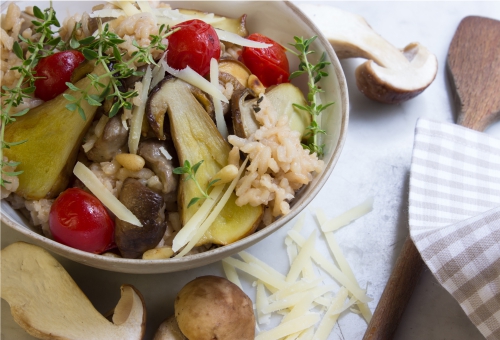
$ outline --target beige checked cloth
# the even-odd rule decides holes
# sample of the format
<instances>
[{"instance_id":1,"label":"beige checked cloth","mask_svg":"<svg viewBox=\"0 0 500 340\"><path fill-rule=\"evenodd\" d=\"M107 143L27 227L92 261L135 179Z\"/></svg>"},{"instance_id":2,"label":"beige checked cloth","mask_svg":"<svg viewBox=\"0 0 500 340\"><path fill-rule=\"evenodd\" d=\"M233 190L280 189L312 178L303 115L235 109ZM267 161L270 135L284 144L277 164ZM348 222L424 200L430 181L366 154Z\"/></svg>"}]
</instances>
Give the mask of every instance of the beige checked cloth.
<instances>
[{"instance_id":1,"label":"beige checked cloth","mask_svg":"<svg viewBox=\"0 0 500 340\"><path fill-rule=\"evenodd\" d=\"M500 141L485 134L452 124L419 119L417 123L410 175L409 214L410 235L423 259L436 278L459 303L470 319L487 339L500 339Z\"/></svg>"}]
</instances>

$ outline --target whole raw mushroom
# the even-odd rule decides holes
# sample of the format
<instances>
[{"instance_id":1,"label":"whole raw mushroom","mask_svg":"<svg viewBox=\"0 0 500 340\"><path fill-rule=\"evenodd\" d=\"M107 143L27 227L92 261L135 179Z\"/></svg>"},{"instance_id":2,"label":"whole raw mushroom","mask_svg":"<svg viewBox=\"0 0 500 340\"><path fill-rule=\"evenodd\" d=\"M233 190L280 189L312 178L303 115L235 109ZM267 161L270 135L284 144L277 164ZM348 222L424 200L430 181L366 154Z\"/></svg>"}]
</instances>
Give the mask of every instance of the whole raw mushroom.
<instances>
[{"instance_id":1,"label":"whole raw mushroom","mask_svg":"<svg viewBox=\"0 0 500 340\"><path fill-rule=\"evenodd\" d=\"M176 320L181 331L189 340L209 340L213 339L224 340L253 340L255 335L255 319L250 298L236 285L224 278L215 276L202 276L186 284L177 295L174 307Z\"/></svg>"},{"instance_id":2,"label":"whole raw mushroom","mask_svg":"<svg viewBox=\"0 0 500 340\"><path fill-rule=\"evenodd\" d=\"M339 59L350 58L364 58L368 60L359 66L355 73L357 87L364 95L373 100L390 104L397 104L408 100L420 94L432 83L436 76L438 68L437 57L421 44L414 41L401 50L392 45L373 30L363 17L339 9L329 5L301 4L300 9L314 21L317 26L321 28L323 33L334 49Z\"/></svg>"}]
</instances>

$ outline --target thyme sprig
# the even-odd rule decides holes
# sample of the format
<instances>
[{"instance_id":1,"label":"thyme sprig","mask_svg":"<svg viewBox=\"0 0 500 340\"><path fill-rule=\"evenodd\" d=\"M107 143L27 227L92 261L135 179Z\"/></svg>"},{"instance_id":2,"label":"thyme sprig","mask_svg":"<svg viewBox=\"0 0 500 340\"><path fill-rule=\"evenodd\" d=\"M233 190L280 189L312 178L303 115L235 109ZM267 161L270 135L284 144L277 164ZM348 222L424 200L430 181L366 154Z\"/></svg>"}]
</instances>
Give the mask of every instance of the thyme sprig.
<instances>
[{"instance_id":1,"label":"thyme sprig","mask_svg":"<svg viewBox=\"0 0 500 340\"><path fill-rule=\"evenodd\" d=\"M318 134L326 134L325 130L321 129L317 121L318 115L328 107L334 104L334 101L323 105L318 101L317 94L324 92L318 84L322 78L328 76L328 73L323 70L330 62L326 61L326 52L321 55L319 62L315 65L308 61L308 55L316 52L309 49L311 44L316 40L317 36L306 39L294 36L295 43L290 45L294 47L295 51L288 49L287 50L298 57L300 61L297 71L293 72L289 78L290 80L299 76L305 73L308 75L308 83L309 91L307 98L309 105L306 106L294 103L293 105L297 108L308 112L311 116L311 123L307 128L307 132L305 136L308 142L302 146L321 157L324 153L324 144L318 146Z\"/></svg>"},{"instance_id":2,"label":"thyme sprig","mask_svg":"<svg viewBox=\"0 0 500 340\"><path fill-rule=\"evenodd\" d=\"M82 89L71 83L66 83L69 88L82 95L77 98L70 94L64 94L64 96L70 103L66 105L66 108L71 111L77 110L84 120L85 118L84 110L81 105L83 99L92 106L100 106L105 99L112 99L114 102L109 113L110 118L115 116L121 108L132 109L131 98L138 96L137 91L123 91L121 80L133 76L142 76L143 72L136 71L133 66L135 62L150 64L155 64L151 51L156 49L164 51L167 47L164 43L164 39L177 30L170 30L169 26L161 25L158 35L150 35L151 43L145 47L141 47L135 40L131 43L137 48L137 51L133 52L130 59L126 61L123 58L126 52L121 52L118 45L126 42L116 34L109 30L109 25L100 26L100 33L96 36L92 36L79 40L72 38L70 41L70 47L81 51L87 60L91 61L95 61L96 65L101 64L105 70L103 74L97 75L92 73L87 75L91 81L87 87ZM89 94L90 88L101 89L101 95ZM102 80L109 78L109 86L105 85ZM109 51L113 52L108 54Z\"/></svg>"},{"instance_id":3,"label":"thyme sprig","mask_svg":"<svg viewBox=\"0 0 500 340\"><path fill-rule=\"evenodd\" d=\"M185 181L193 180L198 189L202 195L201 197L193 197L188 204L188 208L197 202L201 199L205 198L209 198L208 190L221 179L216 179L209 182L205 190L202 189L196 177L196 174L199 168L202 164L204 160L202 160L195 164L191 166L190 162L186 159L182 167L178 167L173 170L174 173L179 175L186 174Z\"/></svg>"},{"instance_id":4,"label":"thyme sprig","mask_svg":"<svg viewBox=\"0 0 500 340\"><path fill-rule=\"evenodd\" d=\"M19 40L27 45L28 56L25 57L23 49L18 41L15 41L13 45L13 52L23 63L10 69L20 73L20 77L14 87L10 88L6 86L2 86L1 96L4 100L2 104L1 113L1 121L0 138L1 142L0 155L0 165L1 173L7 176L16 176L21 175L22 171L11 172L4 170L4 167L15 167L19 165L19 162L4 162L3 157L3 149L12 147L26 142L26 140L9 142L4 140L5 130L5 126L15 121L17 117L25 115L29 111L29 107L16 113L11 113L12 108L17 107L23 103L24 98L31 98L31 94L35 91L34 83L36 79L36 75L34 69L40 59L54 53L54 49L61 47L61 38L55 35L59 31L53 31L51 26L60 27L60 24L56 17L56 13L52 7L43 11L35 5L32 12L37 19L31 22L35 27L35 33L40 33L41 35L38 41L31 41L19 35ZM0 185L3 186L10 182L4 179L0 175Z\"/></svg>"}]
</instances>

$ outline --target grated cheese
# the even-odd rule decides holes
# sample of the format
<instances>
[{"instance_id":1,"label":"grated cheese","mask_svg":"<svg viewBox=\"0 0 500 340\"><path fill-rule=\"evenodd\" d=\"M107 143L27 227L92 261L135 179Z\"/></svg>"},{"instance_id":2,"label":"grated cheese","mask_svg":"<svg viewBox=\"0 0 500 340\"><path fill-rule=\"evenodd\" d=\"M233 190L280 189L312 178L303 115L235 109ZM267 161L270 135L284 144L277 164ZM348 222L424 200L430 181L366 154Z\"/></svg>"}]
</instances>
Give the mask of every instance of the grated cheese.
<instances>
[{"instance_id":1,"label":"grated cheese","mask_svg":"<svg viewBox=\"0 0 500 340\"><path fill-rule=\"evenodd\" d=\"M256 305L258 324L269 324L271 320L270 321L271 314L269 313L265 313L264 311L269 305L269 301L267 296L265 290L264 284L260 281L257 282Z\"/></svg>"},{"instance_id":2,"label":"grated cheese","mask_svg":"<svg viewBox=\"0 0 500 340\"><path fill-rule=\"evenodd\" d=\"M362 289L359 288L338 269L333 263L328 261L323 255L316 250L314 250L312 254L313 260L329 274L333 278L348 289L358 299L363 302L369 302L370 300ZM302 247L305 243L305 239L298 233L293 230L289 230L288 234L298 245Z\"/></svg>"},{"instance_id":3,"label":"grated cheese","mask_svg":"<svg viewBox=\"0 0 500 340\"><path fill-rule=\"evenodd\" d=\"M358 288L360 287L349 264L343 254L334 236L333 232L325 232L323 227L325 226L326 222L326 217L323 211L317 211L317 218L332 254L339 266L342 271L353 284ZM358 305L363 316L368 323L371 321L372 314L368 307L366 303L360 302Z\"/></svg>"},{"instance_id":4,"label":"grated cheese","mask_svg":"<svg viewBox=\"0 0 500 340\"><path fill-rule=\"evenodd\" d=\"M115 197L102 183L92 171L80 162L77 162L73 170L73 172L77 178L81 180L86 187L119 219L139 227L143 227L138 218Z\"/></svg>"},{"instance_id":5,"label":"grated cheese","mask_svg":"<svg viewBox=\"0 0 500 340\"><path fill-rule=\"evenodd\" d=\"M166 71L172 75L196 87L212 96L214 100L216 99L227 103L229 102L222 92L219 88L211 84L210 82L193 70L188 66L182 70L178 70L171 68L166 62L164 65Z\"/></svg>"},{"instance_id":6,"label":"grated cheese","mask_svg":"<svg viewBox=\"0 0 500 340\"><path fill-rule=\"evenodd\" d=\"M288 336L288 335L299 332L312 326L316 324L320 320L320 316L314 313L310 313L294 319L281 324L271 330L262 332L255 337L255 340L273 340Z\"/></svg>"},{"instance_id":7,"label":"grated cheese","mask_svg":"<svg viewBox=\"0 0 500 340\"><path fill-rule=\"evenodd\" d=\"M241 289L243 290L239 277L236 271L235 267L227 263L223 262L222 261L223 268L227 279L236 285Z\"/></svg>"},{"instance_id":8,"label":"grated cheese","mask_svg":"<svg viewBox=\"0 0 500 340\"><path fill-rule=\"evenodd\" d=\"M224 118L222 105L220 100L214 98L213 101L215 113L216 121L216 125L221 135L226 140L228 136L228 131L226 123ZM219 87L219 69L217 60L213 57L210 62L210 80L211 84L215 87Z\"/></svg>"},{"instance_id":9,"label":"grated cheese","mask_svg":"<svg viewBox=\"0 0 500 340\"><path fill-rule=\"evenodd\" d=\"M222 196L218 201L210 202L210 207L213 207L213 209L209 214L204 221L199 221L197 222L195 226L199 226L196 231L196 232L189 240L189 241L182 251L174 257L181 257L188 253L195 246L212 224L229 199L235 187L245 168L248 161L248 157L242 164L238 172L238 175L235 177ZM212 189L212 192L219 188L223 189L225 185L223 186L217 186ZM206 201L212 201L207 199ZM198 222L202 222L201 225Z\"/></svg>"},{"instance_id":10,"label":"grated cheese","mask_svg":"<svg viewBox=\"0 0 500 340\"><path fill-rule=\"evenodd\" d=\"M244 38L237 34L219 29L214 29L217 33L219 40L229 42L238 45L246 47L259 48L267 48L273 46L270 44L268 44L247 39Z\"/></svg>"},{"instance_id":11,"label":"grated cheese","mask_svg":"<svg viewBox=\"0 0 500 340\"><path fill-rule=\"evenodd\" d=\"M223 260L223 265L231 265L234 270L241 270L255 277L258 281L254 284L257 288L255 307L259 324L267 323L273 313L283 316L280 324L273 329L261 332L256 336L255 340L296 340L300 339L315 340L327 339L341 314L346 311L362 314L365 320L367 315L372 316L366 302L372 300L366 296L366 291L361 288L356 280L353 272L336 241L332 232L323 231L327 222L325 215L322 211L318 211L317 216L318 225L323 232L331 252L332 258L328 259L315 249L316 229L312 232L306 240L300 233L304 225L304 218L302 214L296 224L288 232L285 242L288 257L290 261L290 267L287 275L283 275L267 264L247 252L239 252L242 261L230 257ZM313 261L342 286L338 289L336 284L330 285L322 284L324 277L316 275ZM371 204L369 200L365 202L364 210ZM355 305L359 306L359 312L351 307ZM324 315L310 313L317 310ZM333 293L337 290L337 294L332 298ZM338 262L338 267L334 264L334 260ZM266 288L270 291L270 296L266 292Z\"/></svg>"},{"instance_id":12,"label":"grated cheese","mask_svg":"<svg viewBox=\"0 0 500 340\"><path fill-rule=\"evenodd\" d=\"M242 261L229 257L222 260L222 261L227 263L251 275L260 280L264 283L278 289L285 287L286 283L278 278L273 276L269 275L269 273L262 269L256 266L252 266Z\"/></svg>"},{"instance_id":13,"label":"grated cheese","mask_svg":"<svg viewBox=\"0 0 500 340\"><path fill-rule=\"evenodd\" d=\"M173 158L163 146L162 145L159 149L163 156L168 160L172 160Z\"/></svg>"},{"instance_id":14,"label":"grated cheese","mask_svg":"<svg viewBox=\"0 0 500 340\"><path fill-rule=\"evenodd\" d=\"M349 224L355 220L363 216L373 210L373 204L374 200L372 196L359 205L345 212L333 219L327 222L322 226L322 231L326 232L338 230L340 228Z\"/></svg>"},{"instance_id":15,"label":"grated cheese","mask_svg":"<svg viewBox=\"0 0 500 340\"><path fill-rule=\"evenodd\" d=\"M345 299L347 298L348 292L343 286L334 299L334 300L328 310L323 317L312 339L319 340L326 340L331 332L340 314L334 314L337 309L341 307L344 303Z\"/></svg>"},{"instance_id":16,"label":"grated cheese","mask_svg":"<svg viewBox=\"0 0 500 340\"><path fill-rule=\"evenodd\" d=\"M213 188L209 195L209 198L205 200L201 206L198 210L179 231L174 238L172 246L174 253L178 251L184 246L193 238L196 233L197 229L209 215L213 207L218 201L222 195L224 186L219 186Z\"/></svg>"},{"instance_id":17,"label":"grated cheese","mask_svg":"<svg viewBox=\"0 0 500 340\"><path fill-rule=\"evenodd\" d=\"M150 67L147 67L145 74L142 81L142 91L140 95L140 102L139 106L134 106L132 113L132 117L130 123L130 128L128 144L129 148L129 153L133 154L137 153L139 143L141 135L142 125L149 91L147 90L149 89L152 77L152 71Z\"/></svg>"},{"instance_id":18,"label":"grated cheese","mask_svg":"<svg viewBox=\"0 0 500 340\"><path fill-rule=\"evenodd\" d=\"M286 279L285 275L282 274L277 271L273 268L257 258L250 254L244 251L242 251L237 254L244 260L244 261L250 264L255 264L259 266L264 270L268 272L269 274L277 277L284 281Z\"/></svg>"},{"instance_id":19,"label":"grated cheese","mask_svg":"<svg viewBox=\"0 0 500 340\"><path fill-rule=\"evenodd\" d=\"M309 237L302 247L297 256L292 264L288 274L287 275L285 281L288 283L296 281L300 273L307 263L310 258L315 246L316 230L314 230Z\"/></svg>"}]
</instances>

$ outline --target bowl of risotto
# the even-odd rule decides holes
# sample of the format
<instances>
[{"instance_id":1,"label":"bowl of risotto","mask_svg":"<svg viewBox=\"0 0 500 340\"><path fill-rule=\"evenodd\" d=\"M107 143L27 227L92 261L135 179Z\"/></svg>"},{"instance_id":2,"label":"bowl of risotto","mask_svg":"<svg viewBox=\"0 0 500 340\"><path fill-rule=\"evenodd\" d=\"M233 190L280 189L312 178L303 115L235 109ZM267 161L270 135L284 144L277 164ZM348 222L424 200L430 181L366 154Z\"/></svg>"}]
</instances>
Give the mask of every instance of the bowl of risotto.
<instances>
[{"instance_id":1,"label":"bowl of risotto","mask_svg":"<svg viewBox=\"0 0 500 340\"><path fill-rule=\"evenodd\" d=\"M66 4L60 2L8 2L2 4L1 68L2 100L2 118L6 123L2 132L2 189L1 212L2 228L10 227L27 236L32 242L67 258L96 268L127 273L165 273L199 267L222 259L251 246L285 225L307 206L327 181L340 155L346 135L349 112L346 81L340 64L331 46L311 20L289 2L92 2Z\"/></svg>"}]
</instances>

